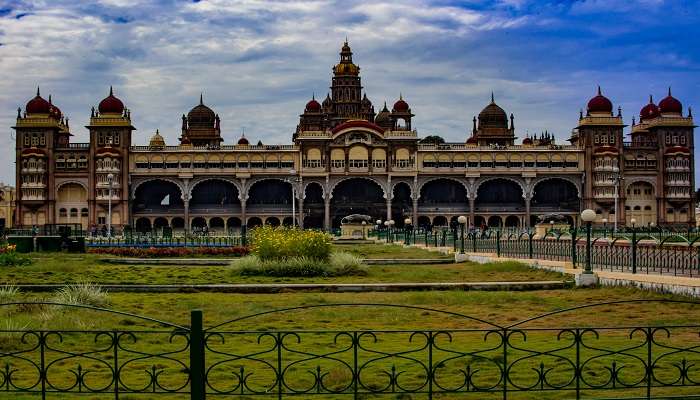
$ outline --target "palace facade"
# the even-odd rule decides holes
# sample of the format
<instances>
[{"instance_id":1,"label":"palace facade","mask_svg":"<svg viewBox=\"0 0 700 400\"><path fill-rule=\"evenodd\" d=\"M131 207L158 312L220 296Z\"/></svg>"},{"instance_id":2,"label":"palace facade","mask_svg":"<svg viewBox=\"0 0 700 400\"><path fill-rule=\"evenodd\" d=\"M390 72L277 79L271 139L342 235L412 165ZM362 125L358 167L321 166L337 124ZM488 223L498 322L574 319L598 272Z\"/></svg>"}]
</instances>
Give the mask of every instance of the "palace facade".
<instances>
[{"instance_id":1,"label":"palace facade","mask_svg":"<svg viewBox=\"0 0 700 400\"><path fill-rule=\"evenodd\" d=\"M131 111L111 91L91 112L88 143L72 143L69 122L55 103L37 93L16 116L16 224L26 226L49 224L81 224L86 228L106 225L110 206L113 226L131 225L140 231L164 227L221 230L264 224L292 224L292 202L297 223L309 229L338 227L341 218L349 214L367 214L376 219L393 220L399 228L408 217L417 225L447 225L465 214L472 226L526 227L555 214L575 223L582 208L593 208L598 215L598 223L630 224L633 218L638 225L695 225L693 120L690 108L685 114L681 102L669 94L657 104L650 98L626 138L621 113L599 90L580 114L568 144L559 144L550 133L517 138L514 118L492 100L472 121L462 142L446 143L434 137L420 138L412 123L413 110L401 95L390 109L385 103L378 112L363 90L359 66L354 63L350 47L345 43L334 68L330 92L320 102L313 98L304 107L290 145L253 144L244 135L234 144L223 144L221 119L203 100L182 117L182 127L178 145L168 145L157 131L146 145L132 145Z\"/></svg>"}]
</instances>

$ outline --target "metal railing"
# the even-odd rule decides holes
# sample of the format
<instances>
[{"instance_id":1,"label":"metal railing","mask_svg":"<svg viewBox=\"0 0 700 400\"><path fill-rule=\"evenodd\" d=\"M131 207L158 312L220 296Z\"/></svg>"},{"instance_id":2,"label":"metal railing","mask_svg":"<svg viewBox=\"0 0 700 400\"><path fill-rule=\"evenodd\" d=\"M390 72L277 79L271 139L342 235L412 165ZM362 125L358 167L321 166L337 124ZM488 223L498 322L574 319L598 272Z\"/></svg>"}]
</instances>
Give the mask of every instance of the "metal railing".
<instances>
[{"instance_id":1,"label":"metal railing","mask_svg":"<svg viewBox=\"0 0 700 400\"><path fill-rule=\"evenodd\" d=\"M509 398L523 395L578 399L613 398L623 399L700 398L700 353L699 324L620 325L602 326L584 324L573 326L552 325L568 313L589 317L602 310L612 313L618 305L621 320L631 304L652 304L654 311L662 307L697 311L700 302L665 300L632 300L592 304L562 309L506 325L455 312L412 306L385 304L324 304L267 311L230 320L205 329L202 311L191 310L189 326L102 308L56 303L0 303L0 313L15 313L35 309L87 313L94 322L104 315L127 319L131 325L156 326L160 328L87 330L75 329L0 329L0 392L16 395L29 394L45 399L61 393L61 398L82 398L87 395L118 399L139 395L164 398L175 395L196 400L210 398L343 398L362 399L381 395L396 398ZM335 312L359 307L392 311L405 321L439 317L438 327L426 329L364 329L314 330L269 328L270 319L278 321L290 318L292 313L304 313L316 310ZM263 324L266 329L246 328Z\"/></svg>"},{"instance_id":2,"label":"metal railing","mask_svg":"<svg viewBox=\"0 0 700 400\"><path fill-rule=\"evenodd\" d=\"M417 244L427 247L451 247L455 251L493 254L499 257L521 258L571 262L575 268L582 268L586 260L586 236L584 231L573 229L562 231L549 229L543 237L538 237L532 230L502 229L470 230L462 233L458 227L446 228L428 229L382 229L371 233L379 239L391 243L401 243L407 245ZM700 233L691 232L687 235L663 231L629 229L613 234L609 231L595 231L591 243L591 265L592 269L636 273L672 275L679 276L700 277Z\"/></svg>"}]
</instances>

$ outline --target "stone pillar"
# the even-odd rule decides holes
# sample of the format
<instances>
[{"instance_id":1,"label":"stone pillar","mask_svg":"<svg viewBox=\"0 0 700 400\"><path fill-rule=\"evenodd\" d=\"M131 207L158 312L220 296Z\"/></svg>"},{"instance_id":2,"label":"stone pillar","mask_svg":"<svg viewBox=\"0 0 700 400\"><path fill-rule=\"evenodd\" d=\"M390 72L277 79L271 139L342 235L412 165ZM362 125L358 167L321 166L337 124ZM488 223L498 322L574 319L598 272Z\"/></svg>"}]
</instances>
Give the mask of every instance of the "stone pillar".
<instances>
[{"instance_id":1,"label":"stone pillar","mask_svg":"<svg viewBox=\"0 0 700 400\"><path fill-rule=\"evenodd\" d=\"M413 226L417 226L418 214L418 199L413 199L412 219L412 224Z\"/></svg>"},{"instance_id":2,"label":"stone pillar","mask_svg":"<svg viewBox=\"0 0 700 400\"><path fill-rule=\"evenodd\" d=\"M526 208L525 221L523 225L524 227L528 228L530 227L531 213L530 206L531 208L531 196L530 198L529 196L525 198L525 204Z\"/></svg>"},{"instance_id":3,"label":"stone pillar","mask_svg":"<svg viewBox=\"0 0 700 400\"><path fill-rule=\"evenodd\" d=\"M242 226L247 226L247 218L246 207L247 199L245 199L240 201L241 203L241 222Z\"/></svg>"},{"instance_id":4,"label":"stone pillar","mask_svg":"<svg viewBox=\"0 0 700 400\"><path fill-rule=\"evenodd\" d=\"M330 221L330 204L331 200L330 196L327 196L324 200L324 229L329 230L330 230L331 226Z\"/></svg>"},{"instance_id":5,"label":"stone pillar","mask_svg":"<svg viewBox=\"0 0 700 400\"><path fill-rule=\"evenodd\" d=\"M303 229L304 227L304 221L303 223L304 214L303 210L304 204L304 200L303 195L299 196L298 203L297 218L298 226Z\"/></svg>"},{"instance_id":6,"label":"stone pillar","mask_svg":"<svg viewBox=\"0 0 700 400\"><path fill-rule=\"evenodd\" d=\"M189 199L186 199L183 201L184 205L184 217L185 221L184 226L186 232L190 230L190 226L189 207Z\"/></svg>"},{"instance_id":7,"label":"stone pillar","mask_svg":"<svg viewBox=\"0 0 700 400\"><path fill-rule=\"evenodd\" d=\"M477 228L475 222L475 198L470 197L469 200L469 216L470 222L469 220L469 225L474 227Z\"/></svg>"},{"instance_id":8,"label":"stone pillar","mask_svg":"<svg viewBox=\"0 0 700 400\"><path fill-rule=\"evenodd\" d=\"M388 221L392 219L392 213L391 202L392 202L390 198L387 198L386 201L386 211L387 209L386 216L387 214L386 220Z\"/></svg>"}]
</instances>

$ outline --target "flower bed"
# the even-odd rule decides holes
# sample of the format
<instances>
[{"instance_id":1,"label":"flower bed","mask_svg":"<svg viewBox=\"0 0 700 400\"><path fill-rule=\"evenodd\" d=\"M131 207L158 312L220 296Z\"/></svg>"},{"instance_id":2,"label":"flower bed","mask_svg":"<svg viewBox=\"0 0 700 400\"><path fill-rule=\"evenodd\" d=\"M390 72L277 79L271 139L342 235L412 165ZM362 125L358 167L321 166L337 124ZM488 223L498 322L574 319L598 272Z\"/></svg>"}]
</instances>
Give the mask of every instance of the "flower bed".
<instances>
[{"instance_id":1,"label":"flower bed","mask_svg":"<svg viewBox=\"0 0 700 400\"><path fill-rule=\"evenodd\" d=\"M257 256L262 260L285 259L291 257L303 257L326 261L330 258L332 241L330 235L322 232L285 227L278 227L264 226L252 230L251 252Z\"/></svg>"},{"instance_id":2,"label":"flower bed","mask_svg":"<svg viewBox=\"0 0 700 400\"><path fill-rule=\"evenodd\" d=\"M239 257L247 255L250 250L246 247L153 247L147 248L125 247L106 247L104 248L93 248L89 249L88 253L110 255L128 257L147 258L170 257L205 256L232 256Z\"/></svg>"},{"instance_id":3,"label":"flower bed","mask_svg":"<svg viewBox=\"0 0 700 400\"><path fill-rule=\"evenodd\" d=\"M21 254L16 251L17 245L13 244L8 244L6 245L0 246L0 265L5 266L12 266L27 265L32 263L32 259L27 256Z\"/></svg>"}]
</instances>

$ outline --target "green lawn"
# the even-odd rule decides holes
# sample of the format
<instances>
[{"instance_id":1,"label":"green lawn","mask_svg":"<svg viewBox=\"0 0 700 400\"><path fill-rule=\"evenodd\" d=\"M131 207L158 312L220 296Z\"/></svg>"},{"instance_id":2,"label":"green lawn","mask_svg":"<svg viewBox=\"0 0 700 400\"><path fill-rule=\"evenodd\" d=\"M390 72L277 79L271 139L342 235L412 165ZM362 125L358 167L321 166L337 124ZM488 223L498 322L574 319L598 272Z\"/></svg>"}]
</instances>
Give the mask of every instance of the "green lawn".
<instances>
[{"instance_id":1,"label":"green lawn","mask_svg":"<svg viewBox=\"0 0 700 400\"><path fill-rule=\"evenodd\" d=\"M12 282L19 284L53 283L58 284L88 281L103 284L195 284L218 283L310 283L314 282L337 283L435 282L473 282L565 280L561 274L528 268L523 264L511 262L484 264L471 263L424 265L372 265L367 267L368 274L364 276L355 276L324 278L277 278L239 275L233 259L231 266L115 265L99 261L106 256L91 254L60 254L40 253L32 256L34 263L28 266L0 267L0 282ZM389 258L450 258L439 253L413 248L406 248L396 245L360 245L354 246L340 245L333 248L336 250L350 252L364 258L384 259Z\"/></svg>"},{"instance_id":2,"label":"green lawn","mask_svg":"<svg viewBox=\"0 0 700 400\"><path fill-rule=\"evenodd\" d=\"M352 362L353 352L349 348L348 336L335 333L367 329L382 330L374 338L364 337L358 357L369 364L362 378L370 387L380 388L392 366L403 372L404 386L415 389L425 378L418 362L428 362L424 333L412 335L401 330L439 331L462 329L487 329L488 325L480 322L427 311L389 308L374 305L365 307L327 307L267 315L220 327L217 331L229 331L210 338L209 349L229 354L209 353L208 364L229 360L211 371L210 379L218 389L233 386L233 373L244 367L247 373L254 373L249 384L261 388L275 378L263 362L275 363L277 352L273 342L278 330L307 332L285 338L282 351L290 385L298 389L314 383L311 373L318 367L327 374L323 383L337 389L350 379L343 362ZM190 309L203 309L206 328L233 318L280 308L341 303L399 304L453 311L503 325L511 324L535 315L581 304L637 298L668 299L672 297L627 289L610 289L573 289L531 292L458 292L380 293L285 293L273 295L201 294L137 294L117 293L111 294L112 308L150 316L184 325L188 325ZM523 360L512 372L513 382L521 384L533 379L540 364L553 369L548 377L552 383L562 383L572 371L564 359L576 358L570 334L542 329L547 327L636 326L667 324L685 324L698 321L699 306L652 303L612 305L569 312L527 324L526 339L518 333L512 337L508 358ZM52 311L48 308L32 307L4 315L24 328L158 330L163 333L135 333L136 341L124 337L120 361L136 360L122 371L125 382L134 385L146 382L148 370L153 364L163 371L159 382L169 387L184 382L178 360L186 362L185 343L176 336L170 343L169 328L130 317L86 311ZM484 331L462 331L436 336L432 362L444 362L438 372L442 383L447 386L460 384L460 370L467 366L482 371L474 379L483 385L496 379L504 354L489 349L498 343L497 335L486 336ZM627 368L622 378L631 380L639 374L639 365L633 357L646 357L645 347L636 348L644 336L626 329L597 330L599 337L590 332L584 342L590 347L582 350L581 357L593 359L583 372L592 383L603 383L613 360ZM71 382L77 363L92 369L91 383L104 382L106 375L100 375L101 361L113 362L112 356L98 350L107 339L94 335L64 333L62 343L55 336L49 343L54 350L46 354L48 361L67 355L56 351L95 350L96 359L71 359L58 362L49 373L55 382ZM659 345L685 347L698 346L697 328L674 328L655 337ZM658 363L658 378L672 378L674 369L671 364L681 362L681 355L656 345L655 351L670 355ZM513 399L564 399L561 393L512 394ZM26 349L14 338L3 335L1 349ZM153 354L159 351L171 351L170 360L161 357L140 359L139 352ZM442 399L495 398L499 395L459 395L436 397ZM424 399L428 396L415 394L363 398ZM700 361L697 352L685 352L686 361L697 365ZM675 395L694 393L689 389L676 388L664 390ZM3 394L0 390L1 399L30 398ZM145 399L149 396L122 395L127 399ZM619 397L615 391L605 394L611 398ZM349 397L325 395L323 399ZM690 375L697 378L697 370L692 370ZM609 354L611 349L624 354ZM247 359L236 359L245 354ZM63 399L67 396L49 396Z\"/></svg>"}]
</instances>

